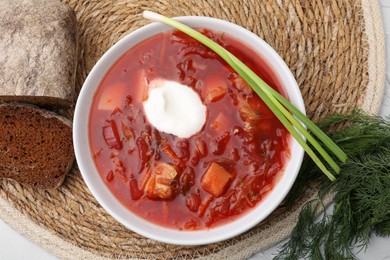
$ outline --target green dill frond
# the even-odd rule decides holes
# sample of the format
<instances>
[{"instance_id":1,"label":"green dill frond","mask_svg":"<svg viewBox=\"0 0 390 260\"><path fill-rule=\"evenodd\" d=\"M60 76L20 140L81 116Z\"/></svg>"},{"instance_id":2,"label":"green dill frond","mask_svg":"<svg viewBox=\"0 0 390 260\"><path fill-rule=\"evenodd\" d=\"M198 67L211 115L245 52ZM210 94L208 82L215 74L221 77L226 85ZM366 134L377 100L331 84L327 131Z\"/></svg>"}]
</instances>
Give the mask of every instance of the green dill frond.
<instances>
[{"instance_id":1,"label":"green dill frond","mask_svg":"<svg viewBox=\"0 0 390 260\"><path fill-rule=\"evenodd\" d=\"M313 200L304 205L302 209L297 223L294 229L291 234L291 237L288 243L283 246L278 256L275 257L275 259L279 260L283 259L296 260L308 257L313 254L321 256L319 244L314 242L322 240L321 236L324 232L325 226L319 223L315 224L314 222L318 211L323 209L322 205L320 200ZM317 235L314 237L310 234L313 234L313 229Z\"/></svg>"},{"instance_id":2,"label":"green dill frond","mask_svg":"<svg viewBox=\"0 0 390 260\"><path fill-rule=\"evenodd\" d=\"M290 239L283 247L276 259L356 259L351 249L355 248L365 250L373 234L384 236L390 235L390 123L378 117L366 115L359 111L355 111L349 115L332 115L320 123L321 127L329 132L329 135L351 159L341 165L341 170L335 181L331 182L322 177L311 161L307 159L303 165L297 181L291 192L291 204L304 191L306 182L315 180L320 182L319 199L306 204L300 214L298 222L291 235ZM317 220L316 213L321 206L321 199L328 193L335 193L333 211L332 215L325 214Z\"/></svg>"}]
</instances>

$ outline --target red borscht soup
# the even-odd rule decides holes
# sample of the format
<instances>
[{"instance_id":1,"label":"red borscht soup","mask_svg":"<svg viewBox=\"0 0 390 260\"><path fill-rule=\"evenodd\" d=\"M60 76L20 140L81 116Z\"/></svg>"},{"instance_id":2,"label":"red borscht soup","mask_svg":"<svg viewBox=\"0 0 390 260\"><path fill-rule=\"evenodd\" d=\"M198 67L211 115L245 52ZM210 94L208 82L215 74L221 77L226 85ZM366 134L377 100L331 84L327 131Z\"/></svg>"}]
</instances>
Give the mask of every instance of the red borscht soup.
<instances>
[{"instance_id":1,"label":"red borscht soup","mask_svg":"<svg viewBox=\"0 0 390 260\"><path fill-rule=\"evenodd\" d=\"M194 230L211 228L233 220L255 207L273 188L277 182L290 155L290 136L288 132L246 82L228 65L217 55L202 44L180 32L172 30L153 36L127 51L110 69L102 81L94 97L90 114L89 125L90 142L96 167L109 189L122 204L135 214L158 225L181 230ZM148 99L149 83L156 79L173 81L189 87L196 92L206 109L206 120L200 131L186 139L157 130L147 119L142 103ZM246 45L226 34L204 29L198 30L226 48L244 62L272 87L284 95L278 79L264 60Z\"/></svg>"}]
</instances>

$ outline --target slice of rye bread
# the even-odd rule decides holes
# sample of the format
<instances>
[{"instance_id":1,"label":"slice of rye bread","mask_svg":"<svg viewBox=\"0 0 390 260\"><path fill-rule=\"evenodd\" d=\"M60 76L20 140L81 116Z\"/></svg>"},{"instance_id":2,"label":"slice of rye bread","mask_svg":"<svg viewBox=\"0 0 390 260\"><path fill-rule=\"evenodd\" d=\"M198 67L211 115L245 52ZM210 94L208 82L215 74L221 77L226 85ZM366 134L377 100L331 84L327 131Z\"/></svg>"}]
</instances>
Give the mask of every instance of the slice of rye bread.
<instances>
[{"instance_id":1,"label":"slice of rye bread","mask_svg":"<svg viewBox=\"0 0 390 260\"><path fill-rule=\"evenodd\" d=\"M74 153L72 139L72 128L70 120L34 106L25 104L0 104L0 177L12 179L18 182L31 186L43 189L53 189L59 187L72 166L74 159Z\"/></svg>"}]
</instances>

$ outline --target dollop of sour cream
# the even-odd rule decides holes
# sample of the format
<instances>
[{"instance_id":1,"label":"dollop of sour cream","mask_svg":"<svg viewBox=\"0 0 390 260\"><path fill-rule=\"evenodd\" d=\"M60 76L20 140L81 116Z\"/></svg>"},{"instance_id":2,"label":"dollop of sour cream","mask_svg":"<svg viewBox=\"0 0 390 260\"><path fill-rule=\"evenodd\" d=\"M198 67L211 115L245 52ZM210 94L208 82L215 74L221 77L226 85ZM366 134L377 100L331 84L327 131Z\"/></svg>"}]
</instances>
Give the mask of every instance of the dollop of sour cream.
<instances>
[{"instance_id":1,"label":"dollop of sour cream","mask_svg":"<svg viewBox=\"0 0 390 260\"><path fill-rule=\"evenodd\" d=\"M181 138L188 138L200 131L205 123L206 119L206 107L201 101L200 97L194 90L187 86L176 82L163 79L154 79L149 83L148 90L148 98L143 103L144 110L147 118L154 127L160 131L175 135Z\"/></svg>"}]
</instances>

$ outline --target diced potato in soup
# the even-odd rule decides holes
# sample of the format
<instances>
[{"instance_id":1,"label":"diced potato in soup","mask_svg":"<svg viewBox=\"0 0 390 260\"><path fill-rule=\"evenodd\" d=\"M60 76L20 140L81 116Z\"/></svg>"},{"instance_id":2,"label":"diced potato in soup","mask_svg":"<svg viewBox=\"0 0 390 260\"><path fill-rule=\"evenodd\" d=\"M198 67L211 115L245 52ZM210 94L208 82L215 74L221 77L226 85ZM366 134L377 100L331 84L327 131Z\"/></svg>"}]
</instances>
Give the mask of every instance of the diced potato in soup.
<instances>
[{"instance_id":1,"label":"diced potato in soup","mask_svg":"<svg viewBox=\"0 0 390 260\"><path fill-rule=\"evenodd\" d=\"M125 82L121 82L119 83L115 83L113 84L102 92L98 106L99 111L100 110L107 111L111 111L112 112L115 108L119 108L123 105L123 101L122 97L127 94L126 93L127 84L123 83Z\"/></svg>"},{"instance_id":2,"label":"diced potato in soup","mask_svg":"<svg viewBox=\"0 0 390 260\"><path fill-rule=\"evenodd\" d=\"M150 171L150 177L147 185L146 186L146 191L148 198L153 199L171 199L173 196L173 190L175 187L175 177L177 176L177 172L175 168L167 163L157 162L154 166L149 167L148 171Z\"/></svg>"}]
</instances>

